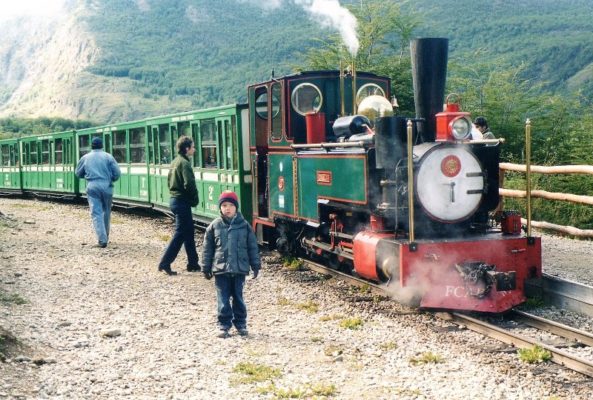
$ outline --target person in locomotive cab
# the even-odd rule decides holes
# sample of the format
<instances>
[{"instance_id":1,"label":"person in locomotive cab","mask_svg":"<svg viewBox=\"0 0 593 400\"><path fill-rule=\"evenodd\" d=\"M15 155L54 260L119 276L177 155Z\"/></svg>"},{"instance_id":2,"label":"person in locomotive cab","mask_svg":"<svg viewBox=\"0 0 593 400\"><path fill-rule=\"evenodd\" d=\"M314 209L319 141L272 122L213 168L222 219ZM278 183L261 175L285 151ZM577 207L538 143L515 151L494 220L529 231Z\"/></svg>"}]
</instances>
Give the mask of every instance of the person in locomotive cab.
<instances>
[{"instance_id":1,"label":"person in locomotive cab","mask_svg":"<svg viewBox=\"0 0 593 400\"><path fill-rule=\"evenodd\" d=\"M86 191L93 225L98 241L97 247L103 248L107 247L110 230L110 218L113 194L113 182L117 181L120 177L121 173L119 166L113 156L103 150L103 143L101 137L94 137L91 143L91 151L83 156L77 164L75 172L76 176L87 181Z\"/></svg>"},{"instance_id":2,"label":"person in locomotive cab","mask_svg":"<svg viewBox=\"0 0 593 400\"><path fill-rule=\"evenodd\" d=\"M175 217L175 232L165 251L158 265L158 270L170 276L178 273L170 268L177 256L183 244L187 255L187 271L192 272L200 271L194 235L194 226L191 208L198 205L199 199L192 165L190 159L195 152L195 146L192 139L183 135L178 138L176 145L178 154L172 163L168 175L168 185L170 193L170 207Z\"/></svg>"},{"instance_id":3,"label":"person in locomotive cab","mask_svg":"<svg viewBox=\"0 0 593 400\"><path fill-rule=\"evenodd\" d=\"M231 191L223 191L218 200L221 215L213 221L205 231L202 258L202 265L205 278L209 280L214 276L217 295L218 325L220 330L218 337L225 338L229 336L229 330L233 324L240 336L248 336L246 320L247 316L247 309L243 297L243 289L246 276L250 273L250 267L253 272L253 279L257 278L260 268L260 258L256 236L249 224L238 210L239 204L237 195Z\"/></svg>"},{"instance_id":4,"label":"person in locomotive cab","mask_svg":"<svg viewBox=\"0 0 593 400\"><path fill-rule=\"evenodd\" d=\"M484 139L495 139L495 138L494 134L490 131L488 124L488 123L485 117L479 116L474 120L474 124L478 130L482 135L483 140Z\"/></svg>"}]
</instances>

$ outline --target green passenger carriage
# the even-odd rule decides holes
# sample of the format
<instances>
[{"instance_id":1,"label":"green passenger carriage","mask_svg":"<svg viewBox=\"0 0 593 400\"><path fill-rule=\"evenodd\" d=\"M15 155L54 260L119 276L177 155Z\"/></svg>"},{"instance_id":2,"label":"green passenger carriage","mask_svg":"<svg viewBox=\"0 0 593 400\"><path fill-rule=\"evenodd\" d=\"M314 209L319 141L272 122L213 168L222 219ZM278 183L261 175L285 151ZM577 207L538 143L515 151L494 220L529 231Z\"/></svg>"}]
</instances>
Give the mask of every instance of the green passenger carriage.
<instances>
[{"instance_id":1,"label":"green passenger carriage","mask_svg":"<svg viewBox=\"0 0 593 400\"><path fill-rule=\"evenodd\" d=\"M22 184L23 190L55 196L64 197L72 197L78 192L78 181L74 175L75 164L73 136L73 131L62 132L36 136L28 136L20 139L20 145Z\"/></svg>"},{"instance_id":2,"label":"green passenger carriage","mask_svg":"<svg viewBox=\"0 0 593 400\"><path fill-rule=\"evenodd\" d=\"M91 150L91 143L94 136L102 138L105 150L113 155L122 171L121 177L114 185L114 203L119 205L153 207L167 212L169 205L169 193L167 179L172 159L176 156L175 144L181 134L193 138L197 150L192 161L200 198L200 204L193 209L196 220L203 224L218 216L218 195L225 190L234 190L239 196L241 210L247 219L251 219L252 209L251 200L252 176L249 155L248 106L235 104L200 110L161 116L141 120L37 136L0 140L0 170L2 177L0 184L0 193L18 192L23 191L40 195L70 197L79 197L85 193L86 181L75 176L75 168L79 159Z\"/></svg>"},{"instance_id":3,"label":"green passenger carriage","mask_svg":"<svg viewBox=\"0 0 593 400\"><path fill-rule=\"evenodd\" d=\"M19 143L17 139L0 140L0 192L13 193L11 192L19 193L22 191L21 174L19 166L20 166L20 158Z\"/></svg>"}]
</instances>

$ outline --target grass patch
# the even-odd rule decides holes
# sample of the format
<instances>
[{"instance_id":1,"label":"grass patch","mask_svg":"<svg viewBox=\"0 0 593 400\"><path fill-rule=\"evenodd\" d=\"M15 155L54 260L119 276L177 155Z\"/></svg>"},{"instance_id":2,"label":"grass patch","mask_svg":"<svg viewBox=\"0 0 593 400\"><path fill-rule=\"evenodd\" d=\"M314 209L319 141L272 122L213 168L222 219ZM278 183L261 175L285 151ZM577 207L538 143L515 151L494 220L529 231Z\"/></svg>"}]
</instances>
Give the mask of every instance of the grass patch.
<instances>
[{"instance_id":1,"label":"grass patch","mask_svg":"<svg viewBox=\"0 0 593 400\"><path fill-rule=\"evenodd\" d=\"M335 357L339 355L343 354L343 349L336 345L330 345L326 347L325 346L324 353L326 356Z\"/></svg>"},{"instance_id":2,"label":"grass patch","mask_svg":"<svg viewBox=\"0 0 593 400\"><path fill-rule=\"evenodd\" d=\"M338 314L334 314L330 315L326 315L321 317L320 320L324 322L327 321L339 320L344 318L342 315Z\"/></svg>"},{"instance_id":3,"label":"grass patch","mask_svg":"<svg viewBox=\"0 0 593 400\"><path fill-rule=\"evenodd\" d=\"M3 303L11 303L19 305L26 304L28 301L24 298L18 294L14 293L11 294L0 291L0 302Z\"/></svg>"},{"instance_id":4,"label":"grass patch","mask_svg":"<svg viewBox=\"0 0 593 400\"><path fill-rule=\"evenodd\" d=\"M158 239L164 242L169 242L171 239L171 235L169 234L160 234L159 236L158 234Z\"/></svg>"},{"instance_id":5,"label":"grass patch","mask_svg":"<svg viewBox=\"0 0 593 400\"><path fill-rule=\"evenodd\" d=\"M317 384L309 384L304 387L292 388L281 388L273 384L268 385L257 389L257 393L264 395L270 395L275 399L291 399L314 398L318 396L327 397L333 397L337 392L335 385Z\"/></svg>"},{"instance_id":6,"label":"grass patch","mask_svg":"<svg viewBox=\"0 0 593 400\"><path fill-rule=\"evenodd\" d=\"M286 269L293 271L298 271L303 270L303 262L300 260L296 258L292 257L288 257L284 259L283 258L282 266Z\"/></svg>"},{"instance_id":7,"label":"grass patch","mask_svg":"<svg viewBox=\"0 0 593 400\"><path fill-rule=\"evenodd\" d=\"M410 397L417 397L422 395L422 392L418 389L399 388L395 390L396 394L401 396Z\"/></svg>"},{"instance_id":8,"label":"grass patch","mask_svg":"<svg viewBox=\"0 0 593 400\"><path fill-rule=\"evenodd\" d=\"M386 351L394 350L398 348L398 344L392 341L388 341L390 342L385 342L383 343L379 346L381 350Z\"/></svg>"},{"instance_id":9,"label":"grass patch","mask_svg":"<svg viewBox=\"0 0 593 400\"><path fill-rule=\"evenodd\" d=\"M235 380L239 383L247 383L264 382L281 376L281 373L279 369L274 368L264 365L256 364L247 362L243 362L238 364L234 367L233 372L243 376Z\"/></svg>"},{"instance_id":10,"label":"grass patch","mask_svg":"<svg viewBox=\"0 0 593 400\"><path fill-rule=\"evenodd\" d=\"M535 296L537 297L530 297L519 307L522 309L533 309L543 307L545 306L545 302L543 298L539 296Z\"/></svg>"},{"instance_id":11,"label":"grass patch","mask_svg":"<svg viewBox=\"0 0 593 400\"><path fill-rule=\"evenodd\" d=\"M113 217L112 215L111 220L111 224L123 224L127 222L122 218L120 217Z\"/></svg>"},{"instance_id":12,"label":"grass patch","mask_svg":"<svg viewBox=\"0 0 593 400\"><path fill-rule=\"evenodd\" d=\"M531 348L519 349L517 352L521 361L526 362L531 364L536 363L546 362L552 359L552 354L547 350L539 346L535 346Z\"/></svg>"},{"instance_id":13,"label":"grass patch","mask_svg":"<svg viewBox=\"0 0 593 400\"><path fill-rule=\"evenodd\" d=\"M308 302L297 304L297 308L303 310L307 311L309 313L317 313L319 310L319 305L311 300L306 301Z\"/></svg>"},{"instance_id":14,"label":"grass patch","mask_svg":"<svg viewBox=\"0 0 593 400\"><path fill-rule=\"evenodd\" d=\"M440 363L444 362L444 359L440 356L431 352L426 352L421 355L417 357L410 358L410 363L414 365L423 364L436 363Z\"/></svg>"},{"instance_id":15,"label":"grass patch","mask_svg":"<svg viewBox=\"0 0 593 400\"><path fill-rule=\"evenodd\" d=\"M356 330L361 328L363 324L362 318L358 317L353 317L351 318L346 318L341 320L339 324L340 327L347 329Z\"/></svg>"},{"instance_id":16,"label":"grass patch","mask_svg":"<svg viewBox=\"0 0 593 400\"><path fill-rule=\"evenodd\" d=\"M370 285L366 284L362 284L361 286L352 286L350 287L350 291L351 293L360 294L369 294L371 293L371 289Z\"/></svg>"},{"instance_id":17,"label":"grass patch","mask_svg":"<svg viewBox=\"0 0 593 400\"><path fill-rule=\"evenodd\" d=\"M337 388L332 384L328 385L322 384L316 384L311 387L312 394L315 396L321 396L330 397L336 394L337 392Z\"/></svg>"},{"instance_id":18,"label":"grass patch","mask_svg":"<svg viewBox=\"0 0 593 400\"><path fill-rule=\"evenodd\" d=\"M288 306L293 304L290 300L282 296L278 298L278 305L283 306Z\"/></svg>"}]
</instances>

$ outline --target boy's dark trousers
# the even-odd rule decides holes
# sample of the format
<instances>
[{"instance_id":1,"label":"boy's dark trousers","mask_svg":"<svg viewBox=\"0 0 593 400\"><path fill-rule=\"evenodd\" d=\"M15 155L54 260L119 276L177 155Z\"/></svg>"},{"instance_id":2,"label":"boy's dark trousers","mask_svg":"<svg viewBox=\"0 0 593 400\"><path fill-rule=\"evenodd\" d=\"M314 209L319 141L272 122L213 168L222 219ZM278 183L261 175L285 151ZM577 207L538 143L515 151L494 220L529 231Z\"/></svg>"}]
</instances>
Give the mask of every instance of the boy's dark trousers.
<instances>
[{"instance_id":1,"label":"boy's dark trousers","mask_svg":"<svg viewBox=\"0 0 593 400\"><path fill-rule=\"evenodd\" d=\"M236 329L246 329L247 308L243 298L243 289L245 281L245 275L239 274L219 274L215 276L215 284L217 292L218 312L218 320L219 328L223 330L229 330L233 324Z\"/></svg>"}]
</instances>

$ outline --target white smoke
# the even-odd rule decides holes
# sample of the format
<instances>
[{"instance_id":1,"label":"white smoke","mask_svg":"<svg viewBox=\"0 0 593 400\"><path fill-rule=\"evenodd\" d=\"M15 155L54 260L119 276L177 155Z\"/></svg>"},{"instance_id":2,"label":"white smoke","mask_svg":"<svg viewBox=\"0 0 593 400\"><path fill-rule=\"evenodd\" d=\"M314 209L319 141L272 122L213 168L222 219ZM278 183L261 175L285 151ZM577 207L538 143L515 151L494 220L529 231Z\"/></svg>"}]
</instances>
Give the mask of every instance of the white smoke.
<instances>
[{"instance_id":1,"label":"white smoke","mask_svg":"<svg viewBox=\"0 0 593 400\"><path fill-rule=\"evenodd\" d=\"M135 0L137 6L140 11L145 12L150 11L151 8L150 5L147 0Z\"/></svg>"},{"instance_id":2,"label":"white smoke","mask_svg":"<svg viewBox=\"0 0 593 400\"><path fill-rule=\"evenodd\" d=\"M272 9L280 7L284 1L291 2L304 8L311 16L315 20L325 27L330 27L336 29L340 34L351 55L355 56L359 48L359 41L356 33L357 23L356 17L347 9L341 6L338 0L237 0L240 2L245 2L257 5L265 9Z\"/></svg>"}]
</instances>

